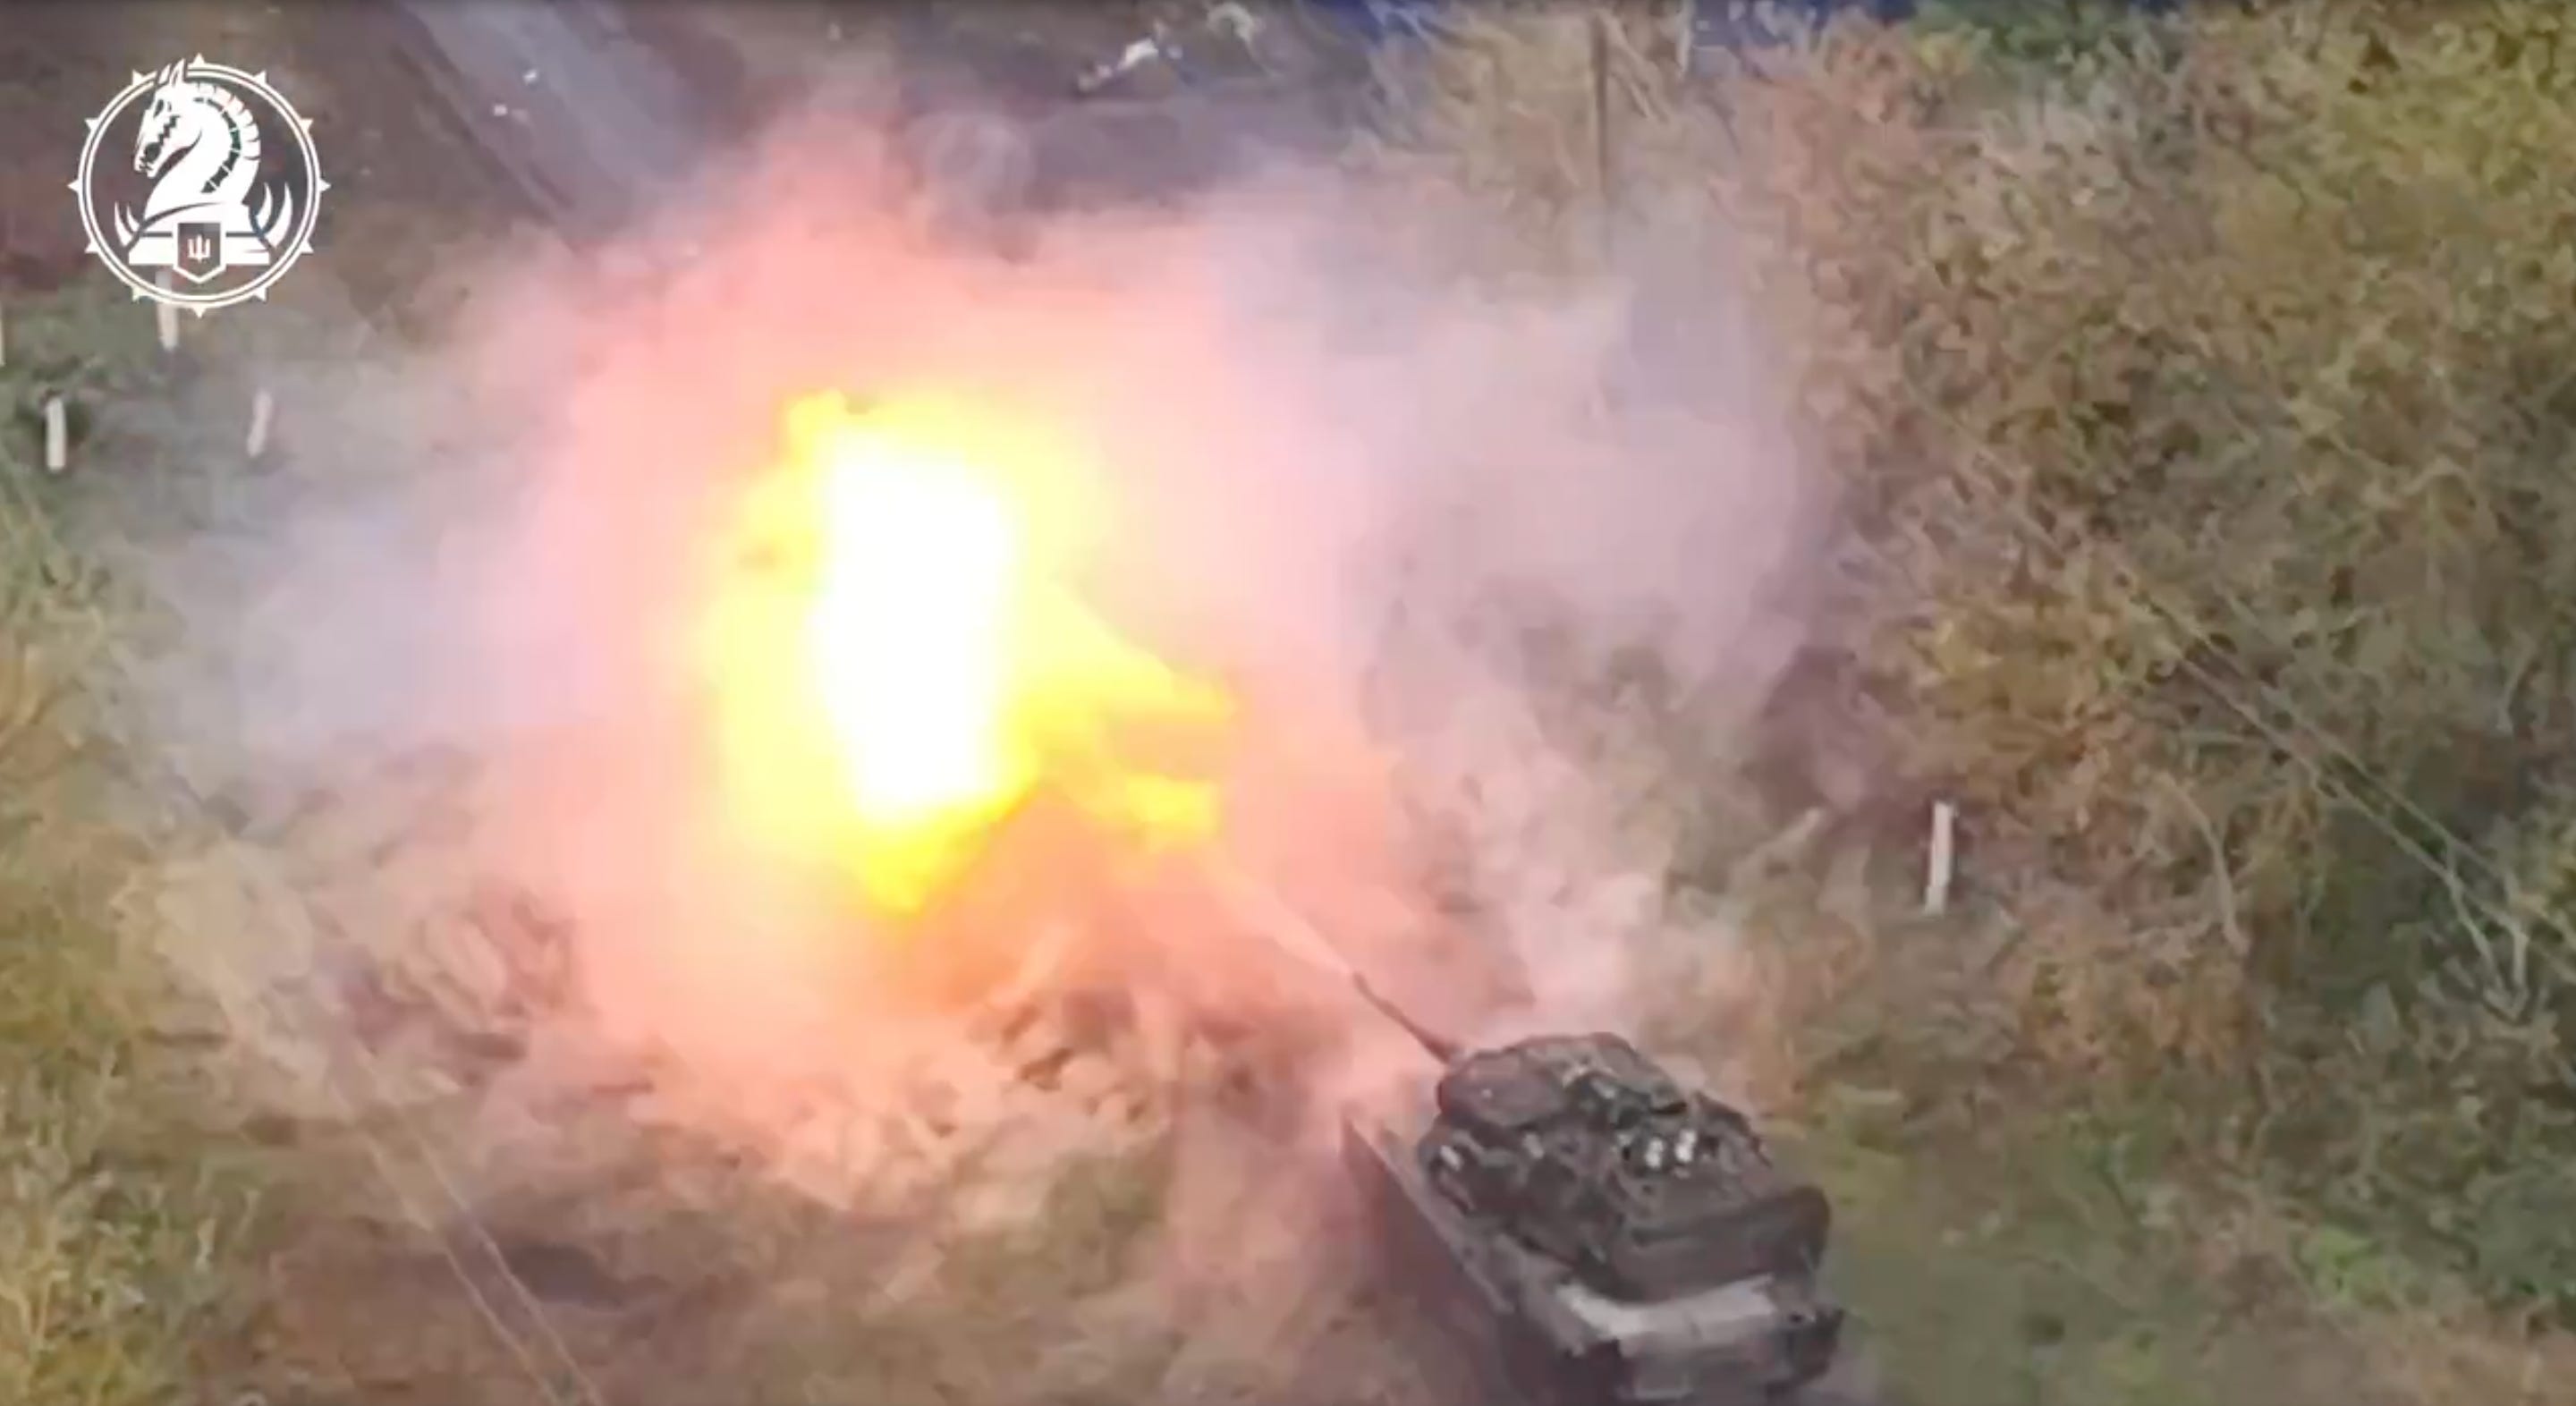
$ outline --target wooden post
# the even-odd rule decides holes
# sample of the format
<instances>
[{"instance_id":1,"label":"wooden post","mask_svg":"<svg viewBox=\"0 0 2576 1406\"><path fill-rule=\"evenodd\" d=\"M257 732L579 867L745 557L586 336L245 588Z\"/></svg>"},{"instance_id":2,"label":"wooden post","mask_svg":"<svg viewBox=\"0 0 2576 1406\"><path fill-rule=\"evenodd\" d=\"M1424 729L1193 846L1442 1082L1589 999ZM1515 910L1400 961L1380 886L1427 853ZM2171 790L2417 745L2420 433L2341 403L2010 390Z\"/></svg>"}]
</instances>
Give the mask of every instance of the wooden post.
<instances>
[{"instance_id":1,"label":"wooden post","mask_svg":"<svg viewBox=\"0 0 2576 1406\"><path fill-rule=\"evenodd\" d=\"M48 398L44 407L44 466L48 473L62 473L68 466L68 429L66 404L59 394Z\"/></svg>"},{"instance_id":2,"label":"wooden post","mask_svg":"<svg viewBox=\"0 0 2576 1406\"><path fill-rule=\"evenodd\" d=\"M5 310L0 310L0 368L5 368L7 361L7 342L6 333Z\"/></svg>"}]
</instances>

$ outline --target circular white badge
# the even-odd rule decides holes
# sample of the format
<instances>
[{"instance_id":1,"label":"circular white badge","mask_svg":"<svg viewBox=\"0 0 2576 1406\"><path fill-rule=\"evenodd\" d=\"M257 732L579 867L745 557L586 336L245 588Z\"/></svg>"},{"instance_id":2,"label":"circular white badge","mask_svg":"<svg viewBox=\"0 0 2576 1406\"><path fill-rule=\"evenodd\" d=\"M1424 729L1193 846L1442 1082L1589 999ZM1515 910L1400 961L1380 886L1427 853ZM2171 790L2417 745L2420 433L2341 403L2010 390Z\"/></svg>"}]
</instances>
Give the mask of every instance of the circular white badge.
<instances>
[{"instance_id":1,"label":"circular white badge","mask_svg":"<svg viewBox=\"0 0 2576 1406\"><path fill-rule=\"evenodd\" d=\"M321 194L327 191L309 124L264 76L197 57L133 79L90 123L71 190L76 195L88 250L139 296L202 313L264 296L311 246Z\"/></svg>"}]
</instances>

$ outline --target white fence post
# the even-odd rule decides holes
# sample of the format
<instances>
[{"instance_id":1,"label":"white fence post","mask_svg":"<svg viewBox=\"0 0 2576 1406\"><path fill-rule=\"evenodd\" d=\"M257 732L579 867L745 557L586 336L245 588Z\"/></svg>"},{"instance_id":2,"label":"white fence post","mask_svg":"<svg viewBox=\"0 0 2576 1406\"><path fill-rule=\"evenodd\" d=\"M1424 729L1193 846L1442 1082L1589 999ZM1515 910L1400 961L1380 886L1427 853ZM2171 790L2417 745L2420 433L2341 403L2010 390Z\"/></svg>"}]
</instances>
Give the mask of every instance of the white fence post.
<instances>
[{"instance_id":1,"label":"white fence post","mask_svg":"<svg viewBox=\"0 0 2576 1406\"><path fill-rule=\"evenodd\" d=\"M58 394L48 398L44 407L44 467L50 473L62 473L68 466L68 435L67 408L63 397Z\"/></svg>"},{"instance_id":2,"label":"white fence post","mask_svg":"<svg viewBox=\"0 0 2576 1406\"><path fill-rule=\"evenodd\" d=\"M1955 870L1955 808L1949 801L1935 801L1933 805L1923 905L1923 912L1929 916L1938 916L1946 912Z\"/></svg>"},{"instance_id":3,"label":"white fence post","mask_svg":"<svg viewBox=\"0 0 2576 1406\"><path fill-rule=\"evenodd\" d=\"M273 395L264 387L257 390L253 398L250 423L245 443L245 457L255 460L263 456L269 439L274 410Z\"/></svg>"}]
</instances>

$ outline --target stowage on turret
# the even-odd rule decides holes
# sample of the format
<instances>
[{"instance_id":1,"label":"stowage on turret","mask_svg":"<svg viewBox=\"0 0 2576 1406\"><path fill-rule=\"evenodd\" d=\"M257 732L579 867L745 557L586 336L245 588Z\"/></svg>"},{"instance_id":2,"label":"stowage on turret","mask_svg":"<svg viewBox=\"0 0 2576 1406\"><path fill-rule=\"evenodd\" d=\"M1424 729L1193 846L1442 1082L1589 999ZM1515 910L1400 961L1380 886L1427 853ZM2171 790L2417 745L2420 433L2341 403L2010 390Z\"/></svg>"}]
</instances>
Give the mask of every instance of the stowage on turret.
<instances>
[{"instance_id":1,"label":"stowage on turret","mask_svg":"<svg viewBox=\"0 0 2576 1406\"><path fill-rule=\"evenodd\" d=\"M1831 1222L1826 1197L1782 1169L1746 1116L1708 1094L1682 1086L1620 1036L1553 1035L1474 1053L1434 1047L1447 1064L1425 1101L1392 1116L1354 1111L1344 1125L1346 1160L1379 1219L1400 1281L1461 1349L1480 1396L1548 1406L1719 1406L1792 1400L1833 1363L1844 1317L1817 1281Z\"/></svg>"}]
</instances>

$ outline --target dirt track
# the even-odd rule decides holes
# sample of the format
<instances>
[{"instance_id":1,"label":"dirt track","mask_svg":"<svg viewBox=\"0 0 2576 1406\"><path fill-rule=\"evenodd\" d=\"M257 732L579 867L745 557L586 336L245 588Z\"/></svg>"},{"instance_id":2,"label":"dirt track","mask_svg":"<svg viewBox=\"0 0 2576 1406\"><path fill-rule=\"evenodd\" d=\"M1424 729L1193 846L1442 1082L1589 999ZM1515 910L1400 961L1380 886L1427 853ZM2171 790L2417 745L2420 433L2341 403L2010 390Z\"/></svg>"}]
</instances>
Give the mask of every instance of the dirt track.
<instances>
[{"instance_id":1,"label":"dirt track","mask_svg":"<svg viewBox=\"0 0 2576 1406\"><path fill-rule=\"evenodd\" d=\"M515 6L405 5L389 0L297 9L281 27L297 95L313 117L336 183L324 254L361 308L396 318L437 296L420 286L458 248L512 227L593 228L627 214L620 192L655 171L683 174L693 154L684 136L739 117L723 111L724 73L704 53L682 54L682 32L665 37L668 53L606 24L597 5ZM709 95L684 101L676 69L694 63L686 93Z\"/></svg>"}]
</instances>

